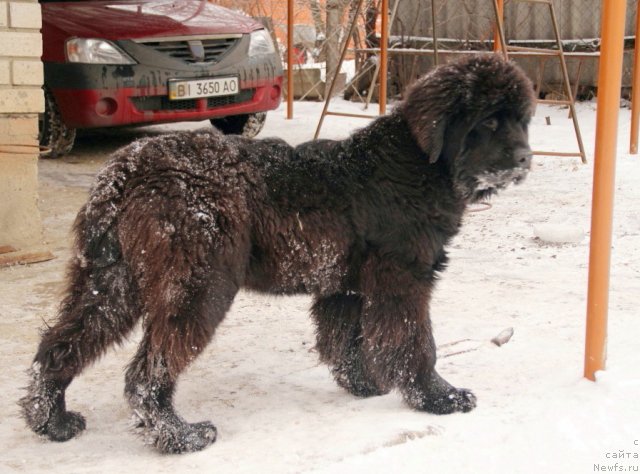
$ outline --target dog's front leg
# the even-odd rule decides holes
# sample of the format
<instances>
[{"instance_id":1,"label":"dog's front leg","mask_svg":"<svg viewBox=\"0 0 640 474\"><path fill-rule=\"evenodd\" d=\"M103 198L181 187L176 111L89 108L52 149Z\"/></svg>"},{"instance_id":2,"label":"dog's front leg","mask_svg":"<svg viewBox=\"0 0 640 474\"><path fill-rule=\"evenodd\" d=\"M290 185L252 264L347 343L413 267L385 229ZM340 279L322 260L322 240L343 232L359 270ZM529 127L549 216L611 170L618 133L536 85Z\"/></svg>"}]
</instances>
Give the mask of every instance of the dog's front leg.
<instances>
[{"instance_id":1,"label":"dog's front leg","mask_svg":"<svg viewBox=\"0 0 640 474\"><path fill-rule=\"evenodd\" d=\"M363 272L362 288L363 292L362 335L362 349L368 366L383 385L396 386L410 405L417 409L439 414L470 411L476 406L476 397L468 390L455 388L443 379L435 369L436 353L429 315L429 302L433 285L433 279L418 279L414 272L390 260L372 257Z\"/></svg>"}]
</instances>

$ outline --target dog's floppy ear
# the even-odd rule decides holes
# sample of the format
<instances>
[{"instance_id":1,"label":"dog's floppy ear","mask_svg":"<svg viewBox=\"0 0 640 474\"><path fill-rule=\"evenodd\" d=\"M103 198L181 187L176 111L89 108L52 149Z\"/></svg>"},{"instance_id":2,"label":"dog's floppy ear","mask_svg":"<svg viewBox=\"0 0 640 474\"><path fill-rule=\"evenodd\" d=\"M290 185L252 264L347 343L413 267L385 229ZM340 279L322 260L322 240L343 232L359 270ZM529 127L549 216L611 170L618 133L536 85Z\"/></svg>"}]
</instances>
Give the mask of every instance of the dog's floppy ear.
<instances>
[{"instance_id":1,"label":"dog's floppy ear","mask_svg":"<svg viewBox=\"0 0 640 474\"><path fill-rule=\"evenodd\" d=\"M462 154L466 142L467 136L474 127L477 124L469 119L472 117L451 117L446 130L446 139L443 144L440 155L441 157L450 162Z\"/></svg>"},{"instance_id":2,"label":"dog's floppy ear","mask_svg":"<svg viewBox=\"0 0 640 474\"><path fill-rule=\"evenodd\" d=\"M452 117L457 111L457 95L455 90L449 90L440 83L434 81L432 73L415 82L407 91L404 100L398 107L398 112L402 114L408 125L415 141L428 157L430 163L435 163L442 153L445 143L445 139Z\"/></svg>"},{"instance_id":3,"label":"dog's floppy ear","mask_svg":"<svg viewBox=\"0 0 640 474\"><path fill-rule=\"evenodd\" d=\"M435 163L441 155L443 149L446 131L448 124L444 118L433 122L432 125L431 130L424 132L421 136L422 140L417 139L418 143L429 158L429 163Z\"/></svg>"}]
</instances>

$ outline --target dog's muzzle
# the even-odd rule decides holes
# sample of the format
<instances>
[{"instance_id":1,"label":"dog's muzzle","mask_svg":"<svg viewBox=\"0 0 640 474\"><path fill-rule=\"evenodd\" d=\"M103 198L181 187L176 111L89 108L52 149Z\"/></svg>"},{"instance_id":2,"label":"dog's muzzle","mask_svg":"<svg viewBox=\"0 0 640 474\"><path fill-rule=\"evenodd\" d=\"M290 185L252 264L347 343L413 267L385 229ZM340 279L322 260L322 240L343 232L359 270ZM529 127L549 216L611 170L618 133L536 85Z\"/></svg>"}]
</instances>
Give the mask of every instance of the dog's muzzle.
<instances>
[{"instance_id":1,"label":"dog's muzzle","mask_svg":"<svg viewBox=\"0 0 640 474\"><path fill-rule=\"evenodd\" d=\"M482 173L476 177L476 191L480 191L499 190L503 189L512 183L517 184L521 183L526 177L531 166L532 154L531 150L527 147L518 149L513 154L513 167L506 169Z\"/></svg>"}]
</instances>

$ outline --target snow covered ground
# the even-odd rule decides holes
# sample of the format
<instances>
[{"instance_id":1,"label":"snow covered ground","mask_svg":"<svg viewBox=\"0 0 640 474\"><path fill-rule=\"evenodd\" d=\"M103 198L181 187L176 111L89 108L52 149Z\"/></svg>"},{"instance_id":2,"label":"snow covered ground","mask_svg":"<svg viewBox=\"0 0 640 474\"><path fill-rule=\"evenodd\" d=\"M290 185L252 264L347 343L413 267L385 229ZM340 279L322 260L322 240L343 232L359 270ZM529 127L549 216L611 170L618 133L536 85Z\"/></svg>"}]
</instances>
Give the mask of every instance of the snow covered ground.
<instances>
[{"instance_id":1,"label":"snow covered ground","mask_svg":"<svg viewBox=\"0 0 640 474\"><path fill-rule=\"evenodd\" d=\"M40 162L40 194L46 245L57 256L56 260L29 266L0 269L0 390L3 412L0 421L0 473L190 473L286 473L290 472L411 473L581 473L617 470L640 472L640 275L640 157L628 155L629 111L621 108L609 319L608 368L594 384L582 378L595 110L594 102L579 105L579 115L591 164L583 165L575 158L536 157L528 180L493 199L491 209L467 214L465 226L450 250L451 264L439 284L431 310L439 347L439 371L452 383L475 390L479 406L472 412L441 417L410 410L396 393L366 400L351 397L334 384L327 368L317 363L307 297L268 297L241 292L212 344L182 377L177 394L177 409L190 421L211 420L218 426L219 440L203 452L180 456L160 456L131 433L129 414L123 398L123 368L134 351L139 332L78 378L68 390L67 406L86 415L88 428L81 436L62 445L41 440L25 428L16 407L38 339L38 329L54 316L69 251L69 226L106 154L134 137L171 129L209 126L207 122L93 134L81 140L75 152L64 160ZM532 148L546 150L576 150L567 110L540 106L531 129ZM323 104L319 103L295 103L295 121L284 120L284 107L270 114L262 136L279 136L294 144L311 138ZM362 119L327 117L321 136L337 138L367 123ZM514 328L514 337L500 348L489 340L506 328ZM548 243L533 234L557 239L568 232L573 243ZM340 102L330 109L359 110L357 105Z\"/></svg>"}]
</instances>

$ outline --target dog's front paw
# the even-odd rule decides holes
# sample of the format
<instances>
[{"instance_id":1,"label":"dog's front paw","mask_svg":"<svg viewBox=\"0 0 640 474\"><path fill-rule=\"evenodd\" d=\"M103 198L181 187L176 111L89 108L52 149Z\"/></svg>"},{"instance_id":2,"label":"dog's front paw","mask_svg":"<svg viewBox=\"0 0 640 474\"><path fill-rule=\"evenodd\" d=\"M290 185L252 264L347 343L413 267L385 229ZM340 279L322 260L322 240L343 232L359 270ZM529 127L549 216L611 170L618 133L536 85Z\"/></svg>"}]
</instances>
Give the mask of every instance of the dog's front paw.
<instances>
[{"instance_id":1,"label":"dog's front paw","mask_svg":"<svg viewBox=\"0 0 640 474\"><path fill-rule=\"evenodd\" d=\"M458 412L468 412L476 407L477 400L474 394L468 389L459 389L451 385L434 371L428 378L426 383L408 388L404 392L405 399L409 405L416 409L440 415Z\"/></svg>"},{"instance_id":2,"label":"dog's front paw","mask_svg":"<svg viewBox=\"0 0 640 474\"><path fill-rule=\"evenodd\" d=\"M468 412L475 408L477 400L474 394L469 389L459 389L452 387L452 389L446 393L433 396L422 397L413 405L409 399L409 403L417 409L440 415L449 414L457 412Z\"/></svg>"}]
</instances>

